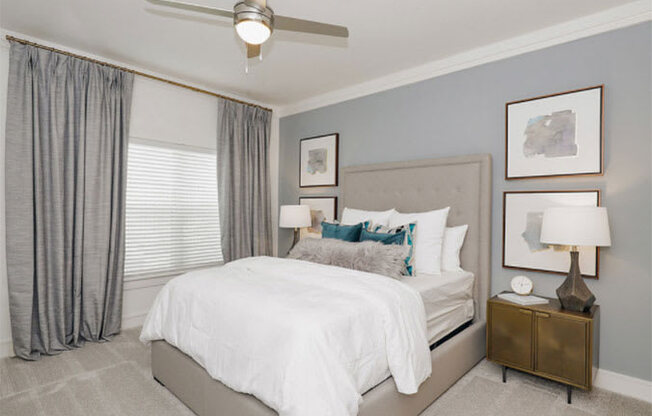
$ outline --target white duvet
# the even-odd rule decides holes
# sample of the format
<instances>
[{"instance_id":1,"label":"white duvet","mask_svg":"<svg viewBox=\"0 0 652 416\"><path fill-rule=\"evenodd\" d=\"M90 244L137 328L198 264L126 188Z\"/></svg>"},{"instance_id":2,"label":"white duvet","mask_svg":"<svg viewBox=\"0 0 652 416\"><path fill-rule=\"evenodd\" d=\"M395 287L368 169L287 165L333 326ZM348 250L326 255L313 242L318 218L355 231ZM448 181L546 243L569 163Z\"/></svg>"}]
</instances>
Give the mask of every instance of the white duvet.
<instances>
[{"instance_id":1,"label":"white duvet","mask_svg":"<svg viewBox=\"0 0 652 416\"><path fill-rule=\"evenodd\" d=\"M432 374L423 301L417 291L396 280L374 274L296 260L265 257L253 257L232 262L224 266L192 272L171 280L159 293L146 319L140 338L143 342L164 339L190 356L207 370L210 375L236 391L252 394L283 416L356 415L364 393L392 374L399 392L406 394L415 394L420 384Z\"/></svg>"}]
</instances>

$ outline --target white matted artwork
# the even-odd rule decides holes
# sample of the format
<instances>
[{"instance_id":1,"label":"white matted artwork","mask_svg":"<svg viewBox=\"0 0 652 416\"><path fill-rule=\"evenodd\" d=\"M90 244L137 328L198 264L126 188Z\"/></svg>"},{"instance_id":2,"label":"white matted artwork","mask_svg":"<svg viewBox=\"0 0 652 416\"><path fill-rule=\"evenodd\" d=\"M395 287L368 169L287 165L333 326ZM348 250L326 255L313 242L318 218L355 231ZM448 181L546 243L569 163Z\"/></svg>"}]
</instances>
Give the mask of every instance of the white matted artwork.
<instances>
[{"instance_id":1,"label":"white matted artwork","mask_svg":"<svg viewBox=\"0 0 652 416\"><path fill-rule=\"evenodd\" d=\"M589 88L512 102L506 104L506 179L576 175L603 174L603 85Z\"/></svg>"},{"instance_id":2,"label":"white matted artwork","mask_svg":"<svg viewBox=\"0 0 652 416\"><path fill-rule=\"evenodd\" d=\"M332 221L336 220L337 214L337 197L300 197L299 201L300 205L309 205L311 212L311 227L301 228L300 235L301 238L321 238L321 221Z\"/></svg>"},{"instance_id":3,"label":"white matted artwork","mask_svg":"<svg viewBox=\"0 0 652 416\"><path fill-rule=\"evenodd\" d=\"M338 186L338 147L339 135L335 133L327 135L302 139L300 142L300 188L311 187Z\"/></svg>"},{"instance_id":4,"label":"white matted artwork","mask_svg":"<svg viewBox=\"0 0 652 416\"><path fill-rule=\"evenodd\" d=\"M540 237L543 212L546 208L561 206L600 206L600 193L597 189L589 191L534 191L504 192L503 203L503 267L530 270L567 274L570 267L570 258L568 247L562 247L545 244L540 242ZM599 247L579 247L580 255L580 269L584 277L598 278Z\"/></svg>"}]
</instances>

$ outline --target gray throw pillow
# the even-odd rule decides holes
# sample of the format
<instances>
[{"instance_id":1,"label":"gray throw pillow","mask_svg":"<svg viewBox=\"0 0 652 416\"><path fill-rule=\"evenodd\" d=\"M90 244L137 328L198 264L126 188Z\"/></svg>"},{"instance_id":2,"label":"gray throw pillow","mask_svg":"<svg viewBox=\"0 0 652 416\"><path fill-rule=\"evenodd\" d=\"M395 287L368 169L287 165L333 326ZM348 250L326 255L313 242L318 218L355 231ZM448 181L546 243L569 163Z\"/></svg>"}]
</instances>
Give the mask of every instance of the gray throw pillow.
<instances>
[{"instance_id":1,"label":"gray throw pillow","mask_svg":"<svg viewBox=\"0 0 652 416\"><path fill-rule=\"evenodd\" d=\"M377 241L350 242L334 239L324 238L320 239L304 238L298 242L288 255L288 258L308 261L321 264L337 266L367 272L374 273L394 278L400 278L404 272L405 267L406 247L402 245L386 245Z\"/></svg>"}]
</instances>

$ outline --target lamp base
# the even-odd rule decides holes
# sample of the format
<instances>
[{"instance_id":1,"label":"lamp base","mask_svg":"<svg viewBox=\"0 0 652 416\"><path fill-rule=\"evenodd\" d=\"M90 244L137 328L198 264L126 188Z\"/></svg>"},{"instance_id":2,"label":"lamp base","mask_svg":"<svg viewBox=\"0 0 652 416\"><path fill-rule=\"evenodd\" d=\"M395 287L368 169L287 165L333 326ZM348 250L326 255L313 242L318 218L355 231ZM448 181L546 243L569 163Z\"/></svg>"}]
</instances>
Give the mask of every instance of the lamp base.
<instances>
[{"instance_id":1,"label":"lamp base","mask_svg":"<svg viewBox=\"0 0 652 416\"><path fill-rule=\"evenodd\" d=\"M300 239L300 232L299 228L294 228L293 242L289 250L288 251L288 255L290 252L298 242Z\"/></svg>"},{"instance_id":2,"label":"lamp base","mask_svg":"<svg viewBox=\"0 0 652 416\"><path fill-rule=\"evenodd\" d=\"M570 251L571 261L571 267L566 279L556 291L558 297L564 309L581 312L586 311L592 306L596 299L582 279L579 267L579 251Z\"/></svg>"},{"instance_id":3,"label":"lamp base","mask_svg":"<svg viewBox=\"0 0 652 416\"><path fill-rule=\"evenodd\" d=\"M291 248L292 248L297 244L300 239L300 232L299 228L295 228L294 231L293 243Z\"/></svg>"}]
</instances>

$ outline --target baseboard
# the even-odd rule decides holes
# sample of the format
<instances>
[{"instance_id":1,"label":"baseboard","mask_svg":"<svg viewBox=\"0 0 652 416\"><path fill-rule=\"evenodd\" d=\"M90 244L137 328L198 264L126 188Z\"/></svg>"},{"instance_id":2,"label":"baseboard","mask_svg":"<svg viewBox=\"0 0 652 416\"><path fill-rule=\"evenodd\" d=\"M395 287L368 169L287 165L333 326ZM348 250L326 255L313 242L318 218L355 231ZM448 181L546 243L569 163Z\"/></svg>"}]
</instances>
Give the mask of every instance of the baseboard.
<instances>
[{"instance_id":1,"label":"baseboard","mask_svg":"<svg viewBox=\"0 0 652 416\"><path fill-rule=\"evenodd\" d=\"M143 312L141 313L134 314L127 316L123 316L122 321L122 329L128 329L137 327L142 326L146 317L148 312Z\"/></svg>"},{"instance_id":2,"label":"baseboard","mask_svg":"<svg viewBox=\"0 0 652 416\"><path fill-rule=\"evenodd\" d=\"M12 357L15 355L13 349L13 344L12 340L2 340L4 341L0 341L0 358Z\"/></svg>"},{"instance_id":3,"label":"baseboard","mask_svg":"<svg viewBox=\"0 0 652 416\"><path fill-rule=\"evenodd\" d=\"M652 403L652 381L644 380L603 369L599 369L594 384L595 387L610 391L616 393Z\"/></svg>"}]
</instances>

